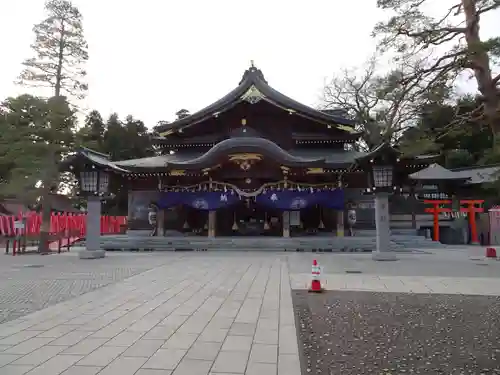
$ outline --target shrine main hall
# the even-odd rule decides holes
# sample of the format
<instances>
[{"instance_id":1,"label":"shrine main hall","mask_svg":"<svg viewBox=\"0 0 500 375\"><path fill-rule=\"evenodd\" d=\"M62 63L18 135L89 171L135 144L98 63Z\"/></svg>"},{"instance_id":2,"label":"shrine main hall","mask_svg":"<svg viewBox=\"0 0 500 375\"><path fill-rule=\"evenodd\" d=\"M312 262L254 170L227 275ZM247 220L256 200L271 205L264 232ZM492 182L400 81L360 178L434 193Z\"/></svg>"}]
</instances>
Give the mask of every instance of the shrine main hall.
<instances>
[{"instance_id":1,"label":"shrine main hall","mask_svg":"<svg viewBox=\"0 0 500 375\"><path fill-rule=\"evenodd\" d=\"M342 109L317 110L293 100L269 85L261 70L252 65L243 75L238 85L225 96L201 110L186 117L158 127L154 141L159 151L157 156L131 160L113 161L106 155L84 148L66 161L80 180L80 193L93 193L88 205L97 204L102 195L119 189L128 191L128 232L146 231L155 236L199 236L212 237L261 236L288 237L325 234L340 237L349 235L349 225L356 221L355 209L360 200L374 202L378 226L389 229L388 195L401 194L410 174L425 168L436 160L430 156L407 158L389 144L382 144L368 152L357 151L355 145L362 135L357 129L355 121ZM92 178L98 180L96 189L90 186Z\"/></svg>"}]
</instances>

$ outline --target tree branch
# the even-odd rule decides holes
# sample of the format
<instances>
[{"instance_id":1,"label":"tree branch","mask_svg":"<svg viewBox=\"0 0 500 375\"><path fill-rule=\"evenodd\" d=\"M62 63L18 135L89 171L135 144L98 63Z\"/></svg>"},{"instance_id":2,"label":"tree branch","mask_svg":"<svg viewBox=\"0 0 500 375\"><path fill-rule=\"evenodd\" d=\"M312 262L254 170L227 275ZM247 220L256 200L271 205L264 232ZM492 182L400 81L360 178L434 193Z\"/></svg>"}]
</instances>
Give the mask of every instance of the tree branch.
<instances>
[{"instance_id":1,"label":"tree branch","mask_svg":"<svg viewBox=\"0 0 500 375\"><path fill-rule=\"evenodd\" d=\"M485 13L489 11L494 10L498 8L500 8L500 2L496 1L495 3L491 5L481 9L477 10L476 14L479 15L483 13Z\"/></svg>"},{"instance_id":2,"label":"tree branch","mask_svg":"<svg viewBox=\"0 0 500 375\"><path fill-rule=\"evenodd\" d=\"M498 84L500 81L500 74L498 74L498 75L492 78L492 83L494 86Z\"/></svg>"}]
</instances>

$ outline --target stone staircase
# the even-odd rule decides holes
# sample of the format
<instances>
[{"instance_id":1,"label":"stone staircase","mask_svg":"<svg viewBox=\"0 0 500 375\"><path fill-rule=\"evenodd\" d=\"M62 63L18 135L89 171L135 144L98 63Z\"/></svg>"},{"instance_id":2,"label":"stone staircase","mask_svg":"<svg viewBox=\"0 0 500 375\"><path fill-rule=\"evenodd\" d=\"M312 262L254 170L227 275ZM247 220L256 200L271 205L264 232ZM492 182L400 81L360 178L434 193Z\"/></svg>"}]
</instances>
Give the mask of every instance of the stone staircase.
<instances>
[{"instance_id":1,"label":"stone staircase","mask_svg":"<svg viewBox=\"0 0 500 375\"><path fill-rule=\"evenodd\" d=\"M432 241L432 239L414 235L413 236L401 235L392 235L391 238L394 242L406 248L426 248L430 249L445 248L449 248L450 245L443 244L439 242Z\"/></svg>"},{"instance_id":2,"label":"stone staircase","mask_svg":"<svg viewBox=\"0 0 500 375\"><path fill-rule=\"evenodd\" d=\"M391 241L403 248L427 248L431 249L436 248L446 248L450 246L443 244L439 242L434 242L431 238L427 238L416 234L416 230L412 229L391 229ZM362 230L355 232L355 237L367 237L376 238L376 230Z\"/></svg>"},{"instance_id":3,"label":"stone staircase","mask_svg":"<svg viewBox=\"0 0 500 375\"><path fill-rule=\"evenodd\" d=\"M233 251L237 250L250 251L313 251L336 252L370 252L376 249L376 236L337 237L331 236L316 236L285 238L277 237L219 237L213 238L190 236L156 237L128 234L130 235L110 235L101 237L101 247L107 251L202 251L206 250L217 251ZM411 252L413 248L427 248L432 246L432 242L416 236L393 236L390 245L391 251L404 252Z\"/></svg>"}]
</instances>

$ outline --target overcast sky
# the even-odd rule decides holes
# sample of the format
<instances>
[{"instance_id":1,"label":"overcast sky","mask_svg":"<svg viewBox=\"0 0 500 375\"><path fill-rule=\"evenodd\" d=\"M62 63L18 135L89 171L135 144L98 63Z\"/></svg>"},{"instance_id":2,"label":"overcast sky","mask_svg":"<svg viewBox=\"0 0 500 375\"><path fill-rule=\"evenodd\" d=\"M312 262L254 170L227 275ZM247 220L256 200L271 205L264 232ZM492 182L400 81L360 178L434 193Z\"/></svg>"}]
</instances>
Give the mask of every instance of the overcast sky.
<instances>
[{"instance_id":1,"label":"overcast sky","mask_svg":"<svg viewBox=\"0 0 500 375\"><path fill-rule=\"evenodd\" d=\"M193 112L213 102L235 87L252 59L263 72L267 80L273 87L299 101L312 106L318 104L324 82L342 68L362 64L374 49L374 42L370 36L374 23L385 16L375 8L376 0L355 0L343 1L321 0L256 0L250 1L210 0L187 0L177 1L155 0L128 1L110 0L74 0L84 16L85 34L89 44L90 59L87 68L90 88L82 108L97 109L105 116L116 111L122 118L129 114L144 121L150 127L160 120L172 120L176 111L184 107ZM0 99L26 91L12 83L21 70L21 61L32 54L29 47L33 40L32 26L43 18L44 0L0 0L0 34L2 38L2 56L0 60ZM482 24L483 35L499 35L499 12Z\"/></svg>"}]
</instances>

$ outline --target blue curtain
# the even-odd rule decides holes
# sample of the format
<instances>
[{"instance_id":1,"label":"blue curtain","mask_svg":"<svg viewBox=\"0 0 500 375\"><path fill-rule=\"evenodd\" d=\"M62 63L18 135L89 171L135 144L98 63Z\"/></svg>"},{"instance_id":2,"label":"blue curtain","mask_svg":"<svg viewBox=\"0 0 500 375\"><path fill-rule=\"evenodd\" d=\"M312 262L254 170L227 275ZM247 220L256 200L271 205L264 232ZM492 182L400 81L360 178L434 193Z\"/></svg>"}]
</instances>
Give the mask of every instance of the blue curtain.
<instances>
[{"instance_id":1,"label":"blue curtain","mask_svg":"<svg viewBox=\"0 0 500 375\"><path fill-rule=\"evenodd\" d=\"M344 192L340 188L333 191L329 190L309 192L309 190L305 191L268 191L257 196L256 203L270 208L281 210L299 210L318 205L329 208L341 210L344 209ZM237 193L221 192L206 192L200 191L196 192L162 192L158 204L159 208L165 209L180 205L184 205L201 210L216 210L220 208L231 206L240 201L239 197Z\"/></svg>"},{"instance_id":2,"label":"blue curtain","mask_svg":"<svg viewBox=\"0 0 500 375\"><path fill-rule=\"evenodd\" d=\"M256 197L256 201L257 203L267 207L282 210L299 210L318 205L325 207L342 210L344 207L344 194L342 190L339 189L331 191L316 191L311 193L310 191L269 191Z\"/></svg>"},{"instance_id":3,"label":"blue curtain","mask_svg":"<svg viewBox=\"0 0 500 375\"><path fill-rule=\"evenodd\" d=\"M227 207L236 203L239 202L239 196L236 194L221 192L204 192L200 191L198 192L166 192L161 194L158 204L159 207L164 209L173 207L179 205L185 205L201 210L216 210L220 208Z\"/></svg>"}]
</instances>

